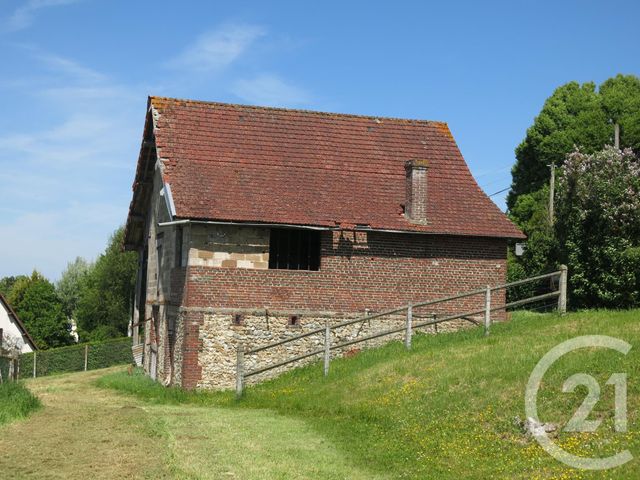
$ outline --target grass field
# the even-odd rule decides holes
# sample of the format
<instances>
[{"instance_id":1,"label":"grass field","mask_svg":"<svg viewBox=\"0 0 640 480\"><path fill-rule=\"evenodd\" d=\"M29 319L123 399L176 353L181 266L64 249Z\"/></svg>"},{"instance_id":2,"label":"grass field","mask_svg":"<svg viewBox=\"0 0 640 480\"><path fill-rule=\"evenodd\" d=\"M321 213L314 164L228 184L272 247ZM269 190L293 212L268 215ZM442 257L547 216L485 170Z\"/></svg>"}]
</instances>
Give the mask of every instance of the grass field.
<instances>
[{"instance_id":1,"label":"grass field","mask_svg":"<svg viewBox=\"0 0 640 480\"><path fill-rule=\"evenodd\" d=\"M21 383L7 382L0 384L0 426L14 420L26 418L30 413L41 407L40 401Z\"/></svg>"},{"instance_id":2,"label":"grass field","mask_svg":"<svg viewBox=\"0 0 640 480\"><path fill-rule=\"evenodd\" d=\"M479 479L494 478L527 479L640 478L640 467L637 458L622 467L605 472L593 472L570 469L550 457L533 440L527 440L513 422L514 416L524 417L524 387L534 366L548 350L562 341L581 335L601 334L621 338L635 346L626 357L603 349L574 352L561 359L547 373L539 396L538 409L542 420L564 425L585 398L586 388L578 387L573 393L561 393L564 380L575 373L584 372L595 376L602 389L602 396L590 417L602 419L604 424L594 433L560 433L554 441L573 453L585 456L606 456L626 448L636 457L640 454L638 411L640 396L637 380L640 367L640 310L623 312L599 311L573 313L564 317L523 313L516 314L512 322L494 326L490 338L483 338L480 329L435 336L416 336L413 350L407 353L399 343L364 352L353 358L332 362L330 377L322 378L321 365L314 365L288 373L275 380L248 389L242 401L235 402L231 393L194 393L160 387L139 374L132 377L120 372L103 378L99 384L133 394L147 405L195 409L214 408L225 415L255 413L259 416L279 414L284 418L301 422L310 434L318 435L342 458L349 458L349 467L391 478ZM626 372L629 378L628 395L629 428L627 434L613 431L613 387L604 384L613 372ZM285 468L280 478L330 478L320 476L300 477ZM293 451L304 443L294 436L290 439ZM260 463L264 453L256 446L254 462ZM168 430L178 428L180 421L173 418ZM352 479L344 470L338 469L335 475ZM237 478L255 478L236 471ZM201 454L205 455L208 442L203 442Z\"/></svg>"},{"instance_id":3,"label":"grass field","mask_svg":"<svg viewBox=\"0 0 640 480\"><path fill-rule=\"evenodd\" d=\"M640 339L640 311L618 312L595 311L562 316L519 313L511 323L495 325L489 338L483 338L481 329L435 336L417 335L410 353L397 343L332 362L330 377L323 378L320 364L298 369L264 384L248 388L242 401L236 401L232 392L202 393L162 387L138 372L130 377L123 367L40 378L23 383L43 404L27 417L0 426L0 473L11 472L11 478L40 479L254 479L531 479L640 479L640 468L637 458L617 469L604 472L574 471L551 458L533 441L525 438L513 422L514 416L524 417L524 387L535 364L550 348L567 339L586 334L606 334L626 340L634 346L626 357L606 350L585 350L567 355L547 372L539 399L540 418L563 425L581 403L587 391L582 386L572 393L561 392L563 381L576 372L590 373L599 381L603 395L590 416L604 421L595 434L560 433L554 441L578 455L605 456L627 448L635 457L640 456L638 375L640 355L635 349ZM613 389L605 382L613 372L627 372L629 427L627 434L613 432ZM21 399L25 393L19 384L13 386Z\"/></svg>"}]
</instances>

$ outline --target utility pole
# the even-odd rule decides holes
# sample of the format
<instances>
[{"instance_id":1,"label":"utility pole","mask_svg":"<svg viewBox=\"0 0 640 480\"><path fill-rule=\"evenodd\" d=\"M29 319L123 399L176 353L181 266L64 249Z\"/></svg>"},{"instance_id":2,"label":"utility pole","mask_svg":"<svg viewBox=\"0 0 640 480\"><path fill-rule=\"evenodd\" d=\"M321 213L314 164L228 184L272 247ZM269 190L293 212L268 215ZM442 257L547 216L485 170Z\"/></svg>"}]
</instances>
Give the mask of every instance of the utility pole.
<instances>
[{"instance_id":1,"label":"utility pole","mask_svg":"<svg viewBox=\"0 0 640 480\"><path fill-rule=\"evenodd\" d=\"M618 123L614 123L614 144L615 148L619 150L620 148L620 128Z\"/></svg>"},{"instance_id":2,"label":"utility pole","mask_svg":"<svg viewBox=\"0 0 640 480\"><path fill-rule=\"evenodd\" d=\"M549 165L551 171L550 174L549 200L549 207L548 205L549 213L549 222L551 226L553 226L554 220L554 203L555 181L555 162L551 162L553 163Z\"/></svg>"}]
</instances>

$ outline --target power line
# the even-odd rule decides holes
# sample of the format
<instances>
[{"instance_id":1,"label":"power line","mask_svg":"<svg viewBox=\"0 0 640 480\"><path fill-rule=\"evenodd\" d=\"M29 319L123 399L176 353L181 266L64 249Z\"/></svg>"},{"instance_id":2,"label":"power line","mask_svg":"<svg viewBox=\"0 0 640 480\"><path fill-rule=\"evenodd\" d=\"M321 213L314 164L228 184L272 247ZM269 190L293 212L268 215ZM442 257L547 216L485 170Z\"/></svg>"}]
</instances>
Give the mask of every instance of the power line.
<instances>
[{"instance_id":1,"label":"power line","mask_svg":"<svg viewBox=\"0 0 640 480\"><path fill-rule=\"evenodd\" d=\"M490 195L488 195L488 197L492 197L499 194L509 190L512 187L508 187L494 193Z\"/></svg>"}]
</instances>

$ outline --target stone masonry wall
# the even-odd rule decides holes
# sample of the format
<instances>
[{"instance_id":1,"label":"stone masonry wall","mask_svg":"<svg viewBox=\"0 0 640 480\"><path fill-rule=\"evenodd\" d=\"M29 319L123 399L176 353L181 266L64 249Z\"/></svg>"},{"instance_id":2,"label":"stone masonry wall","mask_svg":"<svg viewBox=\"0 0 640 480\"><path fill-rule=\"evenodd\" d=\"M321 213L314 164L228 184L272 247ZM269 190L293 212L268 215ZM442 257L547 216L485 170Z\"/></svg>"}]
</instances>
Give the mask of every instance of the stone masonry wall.
<instances>
[{"instance_id":1,"label":"stone masonry wall","mask_svg":"<svg viewBox=\"0 0 640 480\"><path fill-rule=\"evenodd\" d=\"M199 224L193 224L191 232L191 242L189 250L189 265L209 267L262 269L267 269L269 260L269 230L265 228L244 227L221 225L211 226Z\"/></svg>"},{"instance_id":2,"label":"stone masonry wall","mask_svg":"<svg viewBox=\"0 0 640 480\"><path fill-rule=\"evenodd\" d=\"M194 386L198 388L215 389L229 389L234 387L236 379L236 352L240 341L248 349L265 345L324 327L326 321L332 326L349 318L334 318L318 313L299 317L299 326L289 326L289 316L281 312L257 311L244 311L242 326L232 325L233 314L229 311L205 309L199 312L199 368L201 376ZM249 372L290 358L324 348L324 331L262 352L245 355L245 372ZM339 343L364 337L387 330L405 327L405 315L395 315L371 320L332 330L331 342L334 346ZM393 340L401 340L405 337L403 331L390 335L334 350L331 353L332 358L385 344ZM300 361L247 378L245 384L253 384L278 375L292 368L321 360L323 353ZM437 328L440 333L468 327L473 324L462 320L441 324ZM423 333L435 333L435 326L429 326L416 330Z\"/></svg>"}]
</instances>

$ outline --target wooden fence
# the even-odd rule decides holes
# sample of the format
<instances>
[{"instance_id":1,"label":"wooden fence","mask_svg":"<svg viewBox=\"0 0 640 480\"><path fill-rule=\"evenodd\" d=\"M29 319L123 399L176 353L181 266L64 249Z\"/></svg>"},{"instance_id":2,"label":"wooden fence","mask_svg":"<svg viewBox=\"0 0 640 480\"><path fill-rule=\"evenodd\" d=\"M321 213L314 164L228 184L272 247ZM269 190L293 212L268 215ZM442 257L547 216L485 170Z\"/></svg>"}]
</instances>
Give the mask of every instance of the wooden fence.
<instances>
[{"instance_id":1,"label":"wooden fence","mask_svg":"<svg viewBox=\"0 0 640 480\"><path fill-rule=\"evenodd\" d=\"M324 327L262 346L247 350L242 343L238 343L236 365L236 396L240 397L243 391L245 379L281 367L315 356L324 355L324 376L329 374L331 351L393 334L404 333L404 344L407 349L411 348L412 336L415 329L462 319L477 325L481 323L474 316L481 316L485 336L489 335L492 321L492 313L557 298L557 311L564 315L567 304L567 267L563 265L557 271L501 285L479 289L429 301L413 302L403 306L332 325L327 322ZM245 372L245 356L259 353L314 335L324 335L323 347L285 360ZM404 326L349 340L336 343L331 342L332 331L359 323L368 322L376 318L404 314L405 322ZM434 315L427 321L415 321L415 309L463 299L476 296L484 296L484 308L438 317ZM541 281L546 279L558 279L552 291L495 306L490 305L492 292Z\"/></svg>"}]
</instances>

